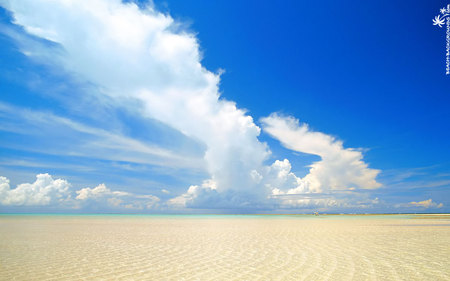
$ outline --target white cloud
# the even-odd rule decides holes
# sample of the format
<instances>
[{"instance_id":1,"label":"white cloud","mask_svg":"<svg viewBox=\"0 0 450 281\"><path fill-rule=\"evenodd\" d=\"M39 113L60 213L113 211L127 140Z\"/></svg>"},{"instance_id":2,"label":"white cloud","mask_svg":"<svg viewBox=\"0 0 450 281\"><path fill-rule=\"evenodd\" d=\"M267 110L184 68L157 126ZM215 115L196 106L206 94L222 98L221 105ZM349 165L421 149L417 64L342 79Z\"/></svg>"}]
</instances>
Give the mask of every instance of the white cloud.
<instances>
[{"instance_id":1,"label":"white cloud","mask_svg":"<svg viewBox=\"0 0 450 281\"><path fill-rule=\"evenodd\" d=\"M288 159L284 159L283 161L277 160L269 167L264 170L265 174L263 182L264 185L271 190L273 195L289 194L308 193L314 191L309 189L308 185L299 177L296 176L291 170L291 165Z\"/></svg>"},{"instance_id":2,"label":"white cloud","mask_svg":"<svg viewBox=\"0 0 450 281\"><path fill-rule=\"evenodd\" d=\"M98 87L100 94L108 96L118 106L134 105L133 110L143 116L156 119L192 138L201 141L206 147L204 158L210 178L201 185L192 185L186 193L169 201L171 205L199 207L261 207L273 204L272 196L278 194L307 193L356 187L369 189L381 186L375 179L379 171L371 169L362 160L362 152L343 148L342 143L325 134L310 131L306 125L299 126L294 119L272 115L262 120L266 131L290 149L320 156L322 160L311 165L310 173L304 179L292 174L289 160L275 161L270 167L263 164L270 154L269 148L258 140L260 129L249 115L234 103L220 98L219 88L220 76L203 68L197 40L193 34L179 30L178 24L169 16L158 12L150 6L141 11L134 3L123 3L119 0L93 0L89 1L67 0L30 0L10 1L0 0L1 4L13 13L15 23L22 26L29 33L56 43L64 50L56 53L52 47L43 48L41 43L31 44L29 40L23 41L20 37L16 37L23 53L33 59L52 64L88 81ZM60 120L68 126L85 133L104 136L113 147L136 147L146 150L141 144L101 131L93 131L68 120ZM79 200L112 197L111 191L105 187L99 186L92 189L83 189L78 194ZM123 205L123 197L117 195L108 199L110 204ZM155 149L150 150L147 157L154 157Z\"/></svg>"},{"instance_id":3,"label":"white cloud","mask_svg":"<svg viewBox=\"0 0 450 281\"><path fill-rule=\"evenodd\" d=\"M154 195L146 194L137 194L109 189L105 184L101 184L93 188L86 187L74 192L71 185L67 180L59 179L53 179L51 175L47 174L37 174L35 183L24 183L20 184L14 189L10 189L10 181L6 177L0 176L0 205L9 206L46 206L67 209L92 207L92 206L104 208L105 207L132 209L142 210L147 209L158 209L160 206L160 199ZM75 199L71 196L76 193Z\"/></svg>"},{"instance_id":4,"label":"white cloud","mask_svg":"<svg viewBox=\"0 0 450 281\"><path fill-rule=\"evenodd\" d=\"M94 205L103 203L111 207L119 208L134 209L142 210L145 209L154 209L159 207L159 203L160 199L158 197L151 195L140 195L122 191L113 191L104 184L101 184L93 188L86 187L76 191L77 195L75 199L83 203L82 207L87 207L84 205ZM78 206L79 209L82 206Z\"/></svg>"},{"instance_id":5,"label":"white cloud","mask_svg":"<svg viewBox=\"0 0 450 281\"><path fill-rule=\"evenodd\" d=\"M81 200L94 199L106 196L107 195L113 195L113 192L103 184L101 184L94 188L84 188L75 192L77 193L76 199ZM117 195L119 196L123 195L127 195L127 193L118 193Z\"/></svg>"},{"instance_id":6,"label":"white cloud","mask_svg":"<svg viewBox=\"0 0 450 281\"><path fill-rule=\"evenodd\" d=\"M375 180L380 171L368 168L368 165L362 160L363 156L361 152L354 149L344 148L342 142L330 136L323 133L311 131L307 124L299 124L299 121L291 117L283 117L276 114L273 114L268 117L261 119L264 131L280 141L287 148L296 151L320 156L321 160L312 164L308 175L301 179L298 190L290 190L291 193L302 192L306 189L312 192L318 192L330 190L342 190L355 188L366 189L371 189L378 188L382 185Z\"/></svg>"},{"instance_id":7,"label":"white cloud","mask_svg":"<svg viewBox=\"0 0 450 281\"><path fill-rule=\"evenodd\" d=\"M0 201L2 205L15 206L41 206L53 204L63 204L63 202L70 199L70 193L69 191L70 185L66 180L60 179L55 180L48 174L37 174L35 183L27 183L19 184L15 189L10 189L9 180L5 177L0 177Z\"/></svg>"},{"instance_id":8,"label":"white cloud","mask_svg":"<svg viewBox=\"0 0 450 281\"><path fill-rule=\"evenodd\" d=\"M213 196L217 197L216 183L211 180L205 180L201 186L196 185L192 185L188 188L187 192L183 194L172 199L168 200L168 205L171 206L181 208L179 207L184 207L188 205L200 205L194 203L198 199L203 200L207 197Z\"/></svg>"},{"instance_id":9,"label":"white cloud","mask_svg":"<svg viewBox=\"0 0 450 281\"><path fill-rule=\"evenodd\" d=\"M432 201L432 199L427 199L429 200L426 200L418 202L410 202L407 204L411 207L415 207L430 208L440 208L444 206L443 203L437 203Z\"/></svg>"},{"instance_id":10,"label":"white cloud","mask_svg":"<svg viewBox=\"0 0 450 281\"><path fill-rule=\"evenodd\" d=\"M5 117L2 121L2 127L0 130L19 134L36 139L42 139L41 143L49 142L52 138L65 140L64 142L53 143L48 147L36 145L31 147L28 145L24 147L16 143L10 145L10 148L36 151L42 153L61 155L81 156L116 161L124 161L128 162L174 168L186 168L204 170L204 164L202 159L180 154L158 146L152 143L148 143L129 137L118 131L113 131L90 126L76 121L47 112L25 109L0 102L0 118ZM4 142L2 146L8 146ZM64 146L58 145L64 143Z\"/></svg>"},{"instance_id":11,"label":"white cloud","mask_svg":"<svg viewBox=\"0 0 450 281\"><path fill-rule=\"evenodd\" d=\"M141 107L136 109L144 116L154 118L206 144L206 152L204 158L207 163L207 170L216 184L219 192L228 190L262 192L254 182L251 171L260 169L269 152L268 148L257 140L260 129L247 114L232 102L221 99L218 89L219 75L202 68L197 40L194 35L183 31L175 32L178 26L171 17L157 12L150 6L145 10L141 10L133 3L125 4L118 0L69 1L27 0L2 2L13 13L16 24L21 25L31 34L50 40L60 45L65 50L53 56L54 64L87 80L101 88L102 93L116 99L117 104L125 104L123 100L138 100ZM28 52L33 59L48 58L47 53L43 54L43 49L28 44L21 46L23 52Z\"/></svg>"}]
</instances>

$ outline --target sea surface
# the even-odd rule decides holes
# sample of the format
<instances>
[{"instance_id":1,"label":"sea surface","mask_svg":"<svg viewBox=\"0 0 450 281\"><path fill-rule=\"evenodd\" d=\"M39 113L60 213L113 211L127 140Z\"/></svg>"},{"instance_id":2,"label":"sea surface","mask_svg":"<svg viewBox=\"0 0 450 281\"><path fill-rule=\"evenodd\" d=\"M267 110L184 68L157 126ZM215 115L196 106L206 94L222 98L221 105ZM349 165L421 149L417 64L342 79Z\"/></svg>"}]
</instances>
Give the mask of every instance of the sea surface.
<instances>
[{"instance_id":1,"label":"sea surface","mask_svg":"<svg viewBox=\"0 0 450 281\"><path fill-rule=\"evenodd\" d=\"M0 215L0 280L450 280L450 215L325 215L321 216L303 215L183 215L176 216L160 215Z\"/></svg>"}]
</instances>

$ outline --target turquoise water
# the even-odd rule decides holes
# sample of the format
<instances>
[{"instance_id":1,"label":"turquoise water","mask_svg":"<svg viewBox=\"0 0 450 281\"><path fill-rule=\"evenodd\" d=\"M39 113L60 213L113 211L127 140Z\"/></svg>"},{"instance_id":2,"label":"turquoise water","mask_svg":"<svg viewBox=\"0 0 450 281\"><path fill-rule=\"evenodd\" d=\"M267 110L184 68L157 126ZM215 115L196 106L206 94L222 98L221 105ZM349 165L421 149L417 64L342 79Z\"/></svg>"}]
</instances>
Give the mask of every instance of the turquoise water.
<instances>
[{"instance_id":1,"label":"turquoise water","mask_svg":"<svg viewBox=\"0 0 450 281\"><path fill-rule=\"evenodd\" d=\"M175 219L182 219L186 218L191 219L263 219L311 219L318 220L316 219L349 220L354 220L363 219L367 220L376 219L412 219L420 216L424 216L424 214L401 214L357 215L350 215L346 214L338 215L320 215L318 216L306 214L297 214L293 215L281 214L277 215L257 214L82 214L60 213L16 213L12 214L0 214L0 216L7 217L12 217L16 216L21 217L27 216L40 217L79 217L120 218L152 218Z\"/></svg>"}]
</instances>

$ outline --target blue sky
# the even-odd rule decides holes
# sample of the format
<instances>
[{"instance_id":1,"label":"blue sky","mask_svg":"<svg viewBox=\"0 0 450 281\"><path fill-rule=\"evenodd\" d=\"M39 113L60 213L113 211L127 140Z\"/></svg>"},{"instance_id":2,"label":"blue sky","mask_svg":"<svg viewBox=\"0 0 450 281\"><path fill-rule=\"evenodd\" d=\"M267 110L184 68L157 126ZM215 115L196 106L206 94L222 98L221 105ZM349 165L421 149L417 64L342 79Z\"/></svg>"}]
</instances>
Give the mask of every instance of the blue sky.
<instances>
[{"instance_id":1,"label":"blue sky","mask_svg":"<svg viewBox=\"0 0 450 281\"><path fill-rule=\"evenodd\" d=\"M0 125L0 211L7 212L271 213L313 212L448 212L450 207L449 76L445 74L445 29L433 25L432 20L447 3L443 1L378 1L374 3L351 1L283 1L277 4L261 1L157 1L153 4L97 0L82 4L72 1L0 1Z\"/></svg>"}]
</instances>

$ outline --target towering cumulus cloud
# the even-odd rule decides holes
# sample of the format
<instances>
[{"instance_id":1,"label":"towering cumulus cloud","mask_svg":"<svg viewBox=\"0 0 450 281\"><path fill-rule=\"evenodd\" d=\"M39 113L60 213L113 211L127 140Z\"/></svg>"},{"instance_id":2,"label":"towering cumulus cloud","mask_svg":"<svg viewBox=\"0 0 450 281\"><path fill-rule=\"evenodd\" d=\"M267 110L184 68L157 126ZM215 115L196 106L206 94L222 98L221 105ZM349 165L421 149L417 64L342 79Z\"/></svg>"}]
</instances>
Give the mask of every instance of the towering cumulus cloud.
<instances>
[{"instance_id":1,"label":"towering cumulus cloud","mask_svg":"<svg viewBox=\"0 0 450 281\"><path fill-rule=\"evenodd\" d=\"M139 109L143 115L157 119L206 144L205 160L216 189L220 192L226 190L257 192L252 180L251 171L259 168L269 152L266 146L257 140L260 130L243 110L238 109L234 103L220 99L218 90L219 76L204 69L200 63L200 56L197 40L193 35L182 31L177 32L177 25L172 18L157 12L151 7L142 10L132 3L125 4L118 0L69 1L41 0L1 1L2 5L13 12L15 23L24 27L27 32L59 44L64 50L58 53L49 49L51 56L44 50L35 45L21 45L24 53L37 59L52 59L53 63L99 86L103 94L110 96L117 100L125 99L137 99L143 106Z\"/></svg>"},{"instance_id":2,"label":"towering cumulus cloud","mask_svg":"<svg viewBox=\"0 0 450 281\"><path fill-rule=\"evenodd\" d=\"M236 107L235 103L220 98L218 86L220 77L202 67L197 39L194 35L182 30L172 18L157 11L151 5L142 9L133 3L123 3L118 0L24 0L10 1L0 0L1 5L12 12L15 23L23 27L28 33L55 43L52 48L26 42L17 37L22 52L33 59L44 61L84 79L97 86L101 95L105 95L120 105L132 102L141 106L133 109L145 117L156 119L205 144L206 150L204 157L211 178L190 187L187 193L171 200L170 204L224 206L228 203L234 206L247 206L251 203L262 202L271 196L274 190L288 189L295 190L307 182L311 186L302 191L319 191L326 185L336 189L349 183L366 188L373 188L378 186L374 178L378 172L367 169L367 165L363 163L359 152L342 149L342 144L328 140L327 145L310 150L298 149L291 141L303 142L302 138L291 138L287 142L275 127L284 123L277 123L274 116L264 120L268 132L292 149L320 155L324 161L313 164L310 175L302 180L291 173L289 161L279 161L270 166L262 165L270 153L269 147L257 139L261 130L246 112ZM351 168L349 181L342 179L347 174L333 169L345 169L347 163ZM335 173L330 177L325 176L330 172Z\"/></svg>"}]
</instances>

